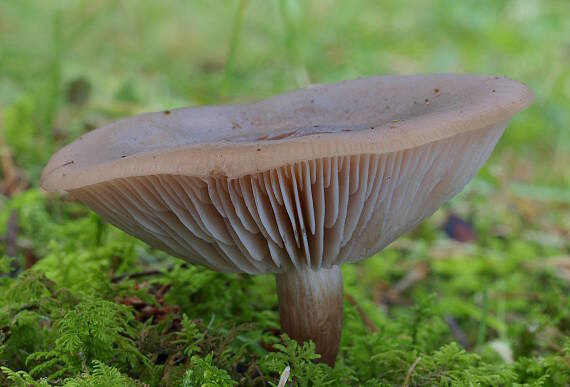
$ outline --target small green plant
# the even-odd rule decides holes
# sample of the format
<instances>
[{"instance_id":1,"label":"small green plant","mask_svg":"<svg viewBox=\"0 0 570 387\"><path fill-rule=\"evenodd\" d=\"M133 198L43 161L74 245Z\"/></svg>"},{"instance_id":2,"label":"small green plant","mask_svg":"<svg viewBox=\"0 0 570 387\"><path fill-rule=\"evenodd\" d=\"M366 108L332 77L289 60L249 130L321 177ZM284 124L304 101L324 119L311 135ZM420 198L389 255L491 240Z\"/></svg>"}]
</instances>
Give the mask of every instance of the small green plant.
<instances>
[{"instance_id":1,"label":"small green plant","mask_svg":"<svg viewBox=\"0 0 570 387\"><path fill-rule=\"evenodd\" d=\"M91 371L78 377L71 378L65 380L63 386L66 387L97 387L101 386L116 387L131 387L142 386L142 384L124 375L117 369L113 367L110 367L99 361L95 360L93 362Z\"/></svg>"},{"instance_id":2,"label":"small green plant","mask_svg":"<svg viewBox=\"0 0 570 387\"><path fill-rule=\"evenodd\" d=\"M199 386L204 387L214 387L218 386L225 387L230 387L237 384L226 371L218 368L212 363L213 355L211 352L204 359L197 356L192 356L190 362L190 368L185 372L183 380L183 387L190 387Z\"/></svg>"},{"instance_id":3,"label":"small green plant","mask_svg":"<svg viewBox=\"0 0 570 387\"><path fill-rule=\"evenodd\" d=\"M315 345L311 342L300 344L283 333L282 338L282 343L273 344L274 352L269 353L259 364L264 373L273 375L278 381L280 373L288 366L290 366L291 372L290 382L294 385L303 386L347 385L358 380L357 378L353 377L351 369L338 364L332 369L328 366L324 364L315 362L321 356L315 353Z\"/></svg>"},{"instance_id":4,"label":"small green plant","mask_svg":"<svg viewBox=\"0 0 570 387\"><path fill-rule=\"evenodd\" d=\"M0 2L0 386L199 386L204 385L277 386L281 374L288 365L291 371L287 386L426 386L567 386L570 380L570 284L568 273L570 214L568 79L567 50L569 2L467 2L446 0L437 3L360 0L342 2L284 1L184 2L168 7L160 1L118 4L107 1L42 2L24 0ZM182 106L255 100L302 85L336 81L367 75L402 72L469 72L506 74L529 83L538 95L534 107L514 119L488 163L462 195L378 256L344 268L346 300L340 352L334 369L315 362L314 344L294 342L280 332L274 278L218 273L184 263L155 250L111 226L69 197L48 195L37 188L41 171L53 151L93 128L134 113ZM447 236L444 225L450 212L470 222L475 240L462 244Z\"/></svg>"}]
</instances>

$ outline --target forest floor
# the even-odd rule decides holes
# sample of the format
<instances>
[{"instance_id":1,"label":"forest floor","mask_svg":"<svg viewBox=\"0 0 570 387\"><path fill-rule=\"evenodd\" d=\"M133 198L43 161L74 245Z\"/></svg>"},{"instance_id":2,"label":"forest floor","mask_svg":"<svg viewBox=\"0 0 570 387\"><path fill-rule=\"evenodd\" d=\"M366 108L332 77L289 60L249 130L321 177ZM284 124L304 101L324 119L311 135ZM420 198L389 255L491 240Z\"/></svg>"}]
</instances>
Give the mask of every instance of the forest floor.
<instances>
[{"instance_id":1,"label":"forest floor","mask_svg":"<svg viewBox=\"0 0 570 387\"><path fill-rule=\"evenodd\" d=\"M399 1L230 1L226 2L146 1L21 1L0 3L0 385L122 386L127 385L276 385L286 365L291 367L290 385L503 385L562 386L570 384L570 54L570 4L566 1L412 1L404 8ZM335 368L316 363L313 345L299 346L280 332L274 277L270 276L229 275L186 264L148 246L104 222L84 206L58 194L47 194L39 188L39 174L53 152L87 131L131 114L194 105L247 102L306 85L378 74L435 72L482 73L504 75L526 82L536 93L535 105L514 117L492 156L466 189L427 220L374 257L343 267L346 297L341 347Z\"/></svg>"}]
</instances>

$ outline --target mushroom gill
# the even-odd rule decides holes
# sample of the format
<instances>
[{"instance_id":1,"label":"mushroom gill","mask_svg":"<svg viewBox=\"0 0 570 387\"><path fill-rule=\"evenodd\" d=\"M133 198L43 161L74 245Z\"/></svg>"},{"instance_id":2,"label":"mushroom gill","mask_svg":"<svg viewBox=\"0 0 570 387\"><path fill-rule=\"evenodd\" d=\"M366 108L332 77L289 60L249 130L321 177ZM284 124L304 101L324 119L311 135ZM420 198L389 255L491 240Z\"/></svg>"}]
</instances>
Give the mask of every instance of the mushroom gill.
<instances>
[{"instance_id":1,"label":"mushroom gill","mask_svg":"<svg viewBox=\"0 0 570 387\"><path fill-rule=\"evenodd\" d=\"M382 154L367 154L331 157L302 161L237 178L219 176L206 178L167 174L130 177L111 180L71 190L72 194L114 225L158 248L165 250L192 263L198 263L219 271L259 274L272 272L278 273L307 266L314 270L364 258L381 249L435 211L443 202L461 190L485 161L504 130L505 122L482 130L468 132L401 151Z\"/></svg>"}]
</instances>

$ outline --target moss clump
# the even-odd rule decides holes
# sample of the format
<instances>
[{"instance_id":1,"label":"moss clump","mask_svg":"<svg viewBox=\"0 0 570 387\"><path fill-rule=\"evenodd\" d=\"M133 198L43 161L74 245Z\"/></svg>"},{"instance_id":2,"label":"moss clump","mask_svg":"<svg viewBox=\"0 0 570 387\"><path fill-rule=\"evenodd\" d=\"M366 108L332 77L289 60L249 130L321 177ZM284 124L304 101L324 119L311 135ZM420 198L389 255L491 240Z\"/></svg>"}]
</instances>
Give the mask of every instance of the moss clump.
<instances>
[{"instance_id":1,"label":"moss clump","mask_svg":"<svg viewBox=\"0 0 570 387\"><path fill-rule=\"evenodd\" d=\"M569 2L469 2L445 0L436 3L364 0L338 2L298 1L198 2L117 2L85 0L66 2L20 0L0 2L0 386L276 385L286 365L292 367L288 385L408 385L495 385L565 386L570 379L570 280L568 269L570 217L569 136L565 126L570 120L567 55ZM63 197L48 195L37 189L40 173L52 152L91 129L133 113L185 106L254 100L301 86L381 73L460 72L503 74L527 82L537 94L535 106L516 116L487 164L461 196L378 256L343 268L347 296L340 353L334 369L315 362L314 345L291 342L279 329L274 277L219 274L183 263L145 245L105 223L81 205ZM446 220L451 213L461 220L462 233Z\"/></svg>"},{"instance_id":2,"label":"moss clump","mask_svg":"<svg viewBox=\"0 0 570 387\"><path fill-rule=\"evenodd\" d=\"M220 274L167 257L110 226L105 226L76 203L62 204L32 189L12 199L0 212L0 219L7 219L12 212L20 213L18 243L44 255L33 267L13 275L26 256L3 257L0 265L4 273L0 290L0 351L2 384L39 385L245 385L277 384L284 367L291 366L290 382L299 385L497 385L561 385L570 378L570 356L568 283L551 271L526 268L520 252L532 253L539 245L504 242L499 251L485 245L470 252L454 251L448 259L431 261L418 258L419 251L437 252L438 244L393 246L379 257L345 268L346 290L354 302L345 302L345 318L340 355L334 368L312 361L317 358L312 342L301 345L279 332L274 280L270 277ZM384 281L396 282L419 263L430 274L402 295L383 295L373 288ZM504 354L495 343L502 342L512 355ZM455 330L459 328L464 336L462 346ZM528 293L537 298L530 303Z\"/></svg>"}]
</instances>

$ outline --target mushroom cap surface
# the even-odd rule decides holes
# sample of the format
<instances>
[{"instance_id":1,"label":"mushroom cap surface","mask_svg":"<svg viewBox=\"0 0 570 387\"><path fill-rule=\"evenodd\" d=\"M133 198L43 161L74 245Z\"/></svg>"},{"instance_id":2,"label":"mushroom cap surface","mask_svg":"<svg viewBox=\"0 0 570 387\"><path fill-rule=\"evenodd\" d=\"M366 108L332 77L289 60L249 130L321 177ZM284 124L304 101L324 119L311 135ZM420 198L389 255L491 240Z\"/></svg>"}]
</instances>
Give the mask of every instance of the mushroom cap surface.
<instances>
[{"instance_id":1,"label":"mushroom cap surface","mask_svg":"<svg viewBox=\"0 0 570 387\"><path fill-rule=\"evenodd\" d=\"M381 76L314 86L280 95L252 104L188 108L140 115L118 121L86 134L54 155L42 173L41 186L47 190L68 191L110 222L154 246L194 263L202 264L217 270L253 273L281 272L307 265L317 269L364 258L381 249L435 211L442 203L460 191L487 159L511 117L532 102L533 94L525 85L502 76L441 75Z\"/></svg>"}]
</instances>

